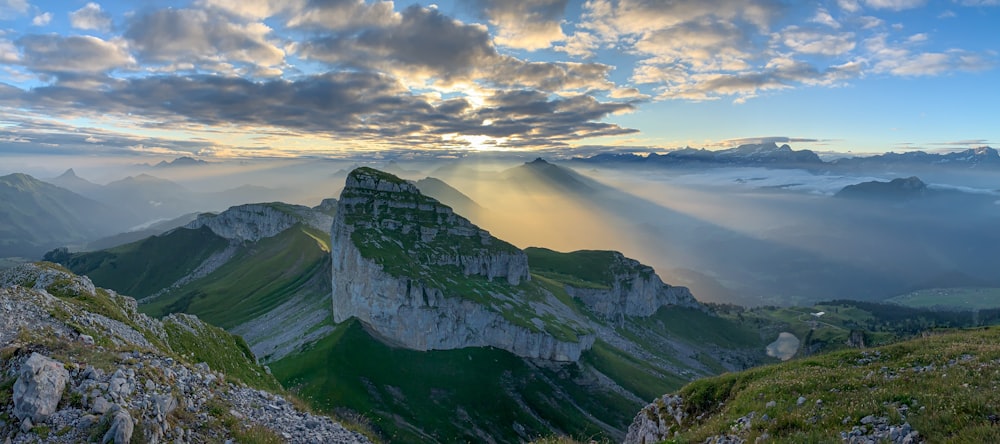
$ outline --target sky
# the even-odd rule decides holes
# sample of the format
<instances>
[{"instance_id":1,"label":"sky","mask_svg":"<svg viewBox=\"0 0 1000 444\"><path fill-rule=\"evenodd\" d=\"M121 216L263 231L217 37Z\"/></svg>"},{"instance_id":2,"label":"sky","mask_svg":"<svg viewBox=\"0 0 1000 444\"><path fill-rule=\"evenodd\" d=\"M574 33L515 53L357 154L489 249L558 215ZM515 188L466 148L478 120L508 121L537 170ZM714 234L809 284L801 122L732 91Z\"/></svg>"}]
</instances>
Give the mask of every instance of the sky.
<instances>
[{"instance_id":1,"label":"sky","mask_svg":"<svg viewBox=\"0 0 1000 444\"><path fill-rule=\"evenodd\" d=\"M962 149L1000 142L998 68L1000 0L836 0L816 2L769 0L505 0L472 0L425 3L349 0L220 0L158 1L0 0L0 155L174 156L191 155L204 158L453 156L478 151L535 151L566 156L614 150L648 152L691 146L715 149L770 141L826 152L872 153L889 151Z\"/></svg>"}]
</instances>

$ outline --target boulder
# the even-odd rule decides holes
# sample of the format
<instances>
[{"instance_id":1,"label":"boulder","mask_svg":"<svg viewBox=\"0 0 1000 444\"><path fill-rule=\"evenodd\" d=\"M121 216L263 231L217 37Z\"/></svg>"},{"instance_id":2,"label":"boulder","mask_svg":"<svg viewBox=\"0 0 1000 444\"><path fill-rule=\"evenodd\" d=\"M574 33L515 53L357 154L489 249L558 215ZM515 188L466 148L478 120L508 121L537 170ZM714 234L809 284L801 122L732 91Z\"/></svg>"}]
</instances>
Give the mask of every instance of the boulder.
<instances>
[{"instance_id":1,"label":"boulder","mask_svg":"<svg viewBox=\"0 0 1000 444\"><path fill-rule=\"evenodd\" d=\"M21 367L18 378L13 387L14 414L19 419L29 418L35 423L42 422L55 412L66 386L69 375L63 364L59 362L37 353L33 353Z\"/></svg>"},{"instance_id":2,"label":"boulder","mask_svg":"<svg viewBox=\"0 0 1000 444\"><path fill-rule=\"evenodd\" d=\"M102 439L102 444L114 443L115 444L126 444L130 442L134 429L134 422L128 411L122 409L116 405L108 413L110 416L110 427Z\"/></svg>"}]
</instances>

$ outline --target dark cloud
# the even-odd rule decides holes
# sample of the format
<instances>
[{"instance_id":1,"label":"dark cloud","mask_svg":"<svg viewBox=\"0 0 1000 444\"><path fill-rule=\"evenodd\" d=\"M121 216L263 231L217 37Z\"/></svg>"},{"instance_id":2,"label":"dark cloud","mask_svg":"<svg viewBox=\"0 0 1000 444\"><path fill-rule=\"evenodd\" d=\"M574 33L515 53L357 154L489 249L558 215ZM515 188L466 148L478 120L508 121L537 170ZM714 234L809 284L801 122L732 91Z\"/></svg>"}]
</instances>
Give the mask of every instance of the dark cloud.
<instances>
[{"instance_id":1,"label":"dark cloud","mask_svg":"<svg viewBox=\"0 0 1000 444\"><path fill-rule=\"evenodd\" d=\"M328 35L303 43L299 49L300 55L334 64L365 67L402 73L416 69L432 76L446 79L470 77L478 67L494 63L499 57L491 43L487 30L484 26L464 24L441 14L436 10L412 6L403 11L400 23L390 26L365 29L359 32Z\"/></svg>"},{"instance_id":2,"label":"dark cloud","mask_svg":"<svg viewBox=\"0 0 1000 444\"><path fill-rule=\"evenodd\" d=\"M263 67L278 67L284 62L284 51L266 39L271 30L265 24L253 22L244 24L232 23L225 18L202 10L182 9L164 9L137 16L131 20L124 36L135 49L140 61L162 64L168 64L180 67L206 67L213 71L218 70L219 63L240 63Z\"/></svg>"},{"instance_id":3,"label":"dark cloud","mask_svg":"<svg viewBox=\"0 0 1000 444\"><path fill-rule=\"evenodd\" d=\"M107 41L91 36L61 36L53 34L44 35L26 35L14 42L21 50L23 55L20 62L29 69L35 72L60 76L104 73L131 65L135 62L121 41Z\"/></svg>"},{"instance_id":4,"label":"dark cloud","mask_svg":"<svg viewBox=\"0 0 1000 444\"><path fill-rule=\"evenodd\" d=\"M150 125L165 126L201 125L215 127L281 128L302 134L316 134L355 140L376 140L385 144L439 144L450 134L519 139L538 146L560 145L580 138L634 132L616 125L597 122L611 113L632 110L631 104L601 102L587 95L553 98L536 91L519 91L498 93L488 99L485 106L475 109L464 99L432 101L423 96L413 94L392 76L367 72L340 72L307 77L295 81L279 80L256 82L241 78L216 76L159 76L121 80L101 89L82 89L61 85L41 87L19 94L0 94L4 105L53 112L57 110L68 116L82 115L97 109L102 114L142 116Z\"/></svg>"}]
</instances>

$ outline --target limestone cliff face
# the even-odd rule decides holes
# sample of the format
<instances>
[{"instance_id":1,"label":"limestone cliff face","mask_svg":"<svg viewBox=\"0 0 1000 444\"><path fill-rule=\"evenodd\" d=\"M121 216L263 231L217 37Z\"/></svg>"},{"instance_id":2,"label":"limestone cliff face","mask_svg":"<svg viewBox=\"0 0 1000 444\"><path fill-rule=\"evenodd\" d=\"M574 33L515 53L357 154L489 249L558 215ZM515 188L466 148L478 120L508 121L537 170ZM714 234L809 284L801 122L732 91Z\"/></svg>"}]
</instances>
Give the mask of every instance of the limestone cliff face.
<instances>
[{"instance_id":1,"label":"limestone cliff face","mask_svg":"<svg viewBox=\"0 0 1000 444\"><path fill-rule=\"evenodd\" d=\"M696 301L688 288L668 285L663 282L652 268L614 251L614 263L611 267L611 287L606 289L580 288L567 285L565 290L572 296L579 299L598 315L608 319L616 319L622 316L651 316L661 307L671 305L697 308L701 305Z\"/></svg>"},{"instance_id":2,"label":"limestone cliff face","mask_svg":"<svg viewBox=\"0 0 1000 444\"><path fill-rule=\"evenodd\" d=\"M234 206L219 214L200 214L197 219L184 226L184 228L197 229L207 225L216 235L230 240L255 242L265 238L272 237L300 222L320 230L326 230L332 222L332 216L319 211L302 206L279 203L262 203Z\"/></svg>"},{"instance_id":3,"label":"limestone cliff face","mask_svg":"<svg viewBox=\"0 0 1000 444\"><path fill-rule=\"evenodd\" d=\"M593 335L579 335L575 341L558 339L541 328L518 324L503 314L503 309L516 302L518 290L515 286L530 279L525 253L490 235L436 201L421 194L414 186L387 174L361 167L348 177L331 230L333 302L334 320L340 323L354 316L388 342L416 350L449 349L477 346L491 346L507 350L520 356L562 361L576 361L594 342Z\"/></svg>"}]
</instances>

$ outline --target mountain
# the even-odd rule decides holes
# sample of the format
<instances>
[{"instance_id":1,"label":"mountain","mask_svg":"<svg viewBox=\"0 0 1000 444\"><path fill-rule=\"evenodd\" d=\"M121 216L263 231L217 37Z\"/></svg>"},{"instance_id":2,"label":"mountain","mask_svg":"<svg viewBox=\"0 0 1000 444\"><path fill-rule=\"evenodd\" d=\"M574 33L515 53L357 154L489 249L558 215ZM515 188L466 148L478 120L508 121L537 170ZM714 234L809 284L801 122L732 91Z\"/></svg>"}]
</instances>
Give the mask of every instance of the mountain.
<instances>
[{"instance_id":1,"label":"mountain","mask_svg":"<svg viewBox=\"0 0 1000 444\"><path fill-rule=\"evenodd\" d=\"M162 161L153 166L153 168L164 168L201 166L208 165L210 162L186 156L183 157L179 157L169 162L165 161Z\"/></svg>"},{"instance_id":2,"label":"mountain","mask_svg":"<svg viewBox=\"0 0 1000 444\"><path fill-rule=\"evenodd\" d=\"M514 186L530 191L538 187L542 187L566 193L586 195L594 193L600 187L593 181L580 175L574 171L548 162L540 157L532 161L509 169L500 173L500 179Z\"/></svg>"},{"instance_id":3,"label":"mountain","mask_svg":"<svg viewBox=\"0 0 1000 444\"><path fill-rule=\"evenodd\" d=\"M268 364L276 378L321 412L352 411L365 416L378 433L398 442L527 441L555 434L621 440L634 412L648 400L700 376L744 368L766 360L761 336L753 329L709 313L685 288L664 284L653 269L613 251L560 252L544 249L521 250L488 233L406 181L377 170L361 167L349 173L339 201L327 200L314 209L277 203L238 206L221 213L203 215L186 227L110 250L52 257L106 286L130 289L142 298L139 309L149 314L190 313L245 337L250 348Z\"/></svg>"},{"instance_id":4,"label":"mountain","mask_svg":"<svg viewBox=\"0 0 1000 444\"><path fill-rule=\"evenodd\" d=\"M348 175L331 231L333 331L324 338L270 364L277 378L295 386L321 410L347 407L371 416L377 428L403 442L522 441L556 433L621 439L628 419L621 409L653 394L651 387L673 386L692 376L745 366L761 359L758 334L706 313L685 288L665 285L650 268L612 251L563 253L539 249L523 251L495 237L400 178L371 168L358 168ZM679 319L697 320L726 333L711 338L677 327ZM600 271L595 277L576 271L578 262Z\"/></svg>"},{"instance_id":5,"label":"mountain","mask_svg":"<svg viewBox=\"0 0 1000 444\"><path fill-rule=\"evenodd\" d=\"M918 178L914 176L907 178L897 178L888 182L876 181L871 181L847 186L836 193L835 197L857 199L861 199L891 201L900 201L913 199L925 196L928 192L926 184Z\"/></svg>"},{"instance_id":6,"label":"mountain","mask_svg":"<svg viewBox=\"0 0 1000 444\"><path fill-rule=\"evenodd\" d=\"M944 153L929 153L922 151L912 151L901 153L891 152L872 156L837 159L830 162L829 167L837 169L874 170L891 170L919 168L966 169L988 170L1000 168L1000 154L996 149L984 146L956 152Z\"/></svg>"},{"instance_id":7,"label":"mountain","mask_svg":"<svg viewBox=\"0 0 1000 444\"><path fill-rule=\"evenodd\" d=\"M241 339L188 315L171 315L157 320L137 312L134 299L94 286L89 280L47 263L26 264L0 273L0 347L3 351L0 369L0 437L7 442L210 442L313 442L368 443L367 438L326 417L314 415L294 406L276 380L260 365Z\"/></svg>"},{"instance_id":8,"label":"mountain","mask_svg":"<svg viewBox=\"0 0 1000 444\"><path fill-rule=\"evenodd\" d=\"M14 256L37 257L47 250L72 243L80 243L124 229L130 221L121 219L116 211L104 205L64 189L23 174L14 174L0 177L0 256Z\"/></svg>"},{"instance_id":9,"label":"mountain","mask_svg":"<svg viewBox=\"0 0 1000 444\"><path fill-rule=\"evenodd\" d=\"M1000 392L992 389L995 382L994 374L1000 371L1000 327L971 330L936 332L917 339L872 349L840 351L695 381L676 392L659 397L636 415L625 440L626 444L667 441L672 442L887 442L900 443L933 442L999 442L1000 437L995 406L1000 404Z\"/></svg>"},{"instance_id":10,"label":"mountain","mask_svg":"<svg viewBox=\"0 0 1000 444\"><path fill-rule=\"evenodd\" d=\"M85 196L101 188L101 186L80 177L76 175L75 170L71 168L66 170L63 174L54 178L45 181L49 183Z\"/></svg>"},{"instance_id":11,"label":"mountain","mask_svg":"<svg viewBox=\"0 0 1000 444\"><path fill-rule=\"evenodd\" d=\"M79 273L87 275L100 285L136 295L141 301L140 310L155 317L172 313L190 313L243 336L257 355L265 359L280 357L304 342L312 340L330 329L322 325L329 317L329 236L327 232L333 216L318 209L280 203L238 205L218 214L204 213L183 227L133 243L105 250L83 253L52 252L46 259L58 262Z\"/></svg>"},{"instance_id":12,"label":"mountain","mask_svg":"<svg viewBox=\"0 0 1000 444\"><path fill-rule=\"evenodd\" d=\"M467 217L471 220L476 221L486 209L461 192L442 180L431 177L426 177L413 183L422 193L439 201L449 206L459 213Z\"/></svg>"},{"instance_id":13,"label":"mountain","mask_svg":"<svg viewBox=\"0 0 1000 444\"><path fill-rule=\"evenodd\" d=\"M824 164L817 154L810 150L794 150L787 144L779 146L774 142L758 144L745 144L734 148L718 150L696 149L688 147L663 154L651 153L646 156L631 154L603 153L587 158L574 158L573 161L588 163L622 163L636 165L663 166L711 165L732 166L763 166L785 168L813 168Z\"/></svg>"},{"instance_id":14,"label":"mountain","mask_svg":"<svg viewBox=\"0 0 1000 444\"><path fill-rule=\"evenodd\" d=\"M951 153L929 153L922 151L912 151L901 153L892 152L870 156L857 156L835 159L826 163L812 150L794 150L787 144L764 143L742 145L735 148L719 150L696 149L688 147L663 154L653 153L642 155L631 153L601 153L586 158L576 157L570 161L584 164L627 167L712 166L761 166L771 168L800 168L812 170L846 173L904 171L913 172L936 170L994 170L1000 168L1000 154L996 149L984 146Z\"/></svg>"}]
</instances>

